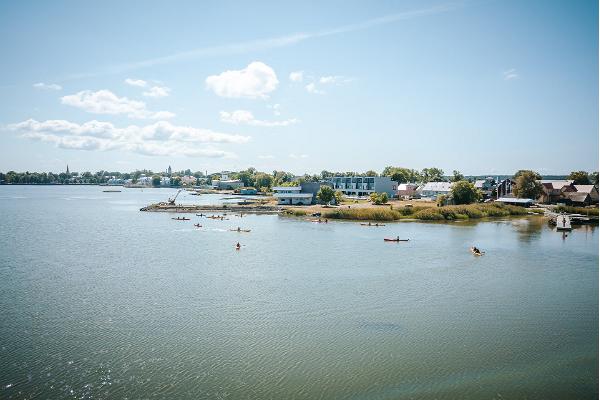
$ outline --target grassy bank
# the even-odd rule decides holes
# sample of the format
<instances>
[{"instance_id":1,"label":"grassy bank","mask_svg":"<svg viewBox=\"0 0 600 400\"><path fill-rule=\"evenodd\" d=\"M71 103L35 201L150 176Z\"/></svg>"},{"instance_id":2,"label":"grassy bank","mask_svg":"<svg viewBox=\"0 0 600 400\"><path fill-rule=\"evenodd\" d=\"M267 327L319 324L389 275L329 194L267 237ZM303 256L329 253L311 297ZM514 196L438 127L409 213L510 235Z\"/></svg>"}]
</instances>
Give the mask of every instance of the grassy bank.
<instances>
[{"instance_id":1,"label":"grassy bank","mask_svg":"<svg viewBox=\"0 0 600 400\"><path fill-rule=\"evenodd\" d=\"M514 215L525 215L529 212L543 213L543 210L531 209L527 209L522 207L497 204L472 204L470 205L458 205L439 207L404 207L399 209L383 208L385 207L344 209L342 208L323 212L321 217L332 219L359 220L386 221L392 221L404 219L414 219L432 221L471 219L476 219L490 217L502 217Z\"/></svg>"},{"instance_id":2,"label":"grassy bank","mask_svg":"<svg viewBox=\"0 0 600 400\"><path fill-rule=\"evenodd\" d=\"M598 216L599 214L599 209L597 208L575 207L569 206L558 206L553 209L553 211L558 212L572 213L576 214L589 215Z\"/></svg>"}]
</instances>

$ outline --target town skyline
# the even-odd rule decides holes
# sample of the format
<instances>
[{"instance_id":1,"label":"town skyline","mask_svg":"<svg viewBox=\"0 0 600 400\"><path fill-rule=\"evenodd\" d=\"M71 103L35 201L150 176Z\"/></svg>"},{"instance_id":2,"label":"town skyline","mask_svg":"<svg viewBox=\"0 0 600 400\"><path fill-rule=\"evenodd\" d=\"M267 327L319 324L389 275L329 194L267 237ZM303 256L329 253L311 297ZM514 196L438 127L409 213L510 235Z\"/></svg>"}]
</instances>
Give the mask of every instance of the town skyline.
<instances>
[{"instance_id":1,"label":"town skyline","mask_svg":"<svg viewBox=\"0 0 600 400\"><path fill-rule=\"evenodd\" d=\"M545 175L566 175L575 170L598 171L598 23L598 3L404 1L392 4L369 4L333 2L315 7L309 3L292 7L268 1L257 5L206 5L179 2L176 15L168 4L151 3L147 6L113 3L93 6L60 3L56 4L0 4L0 31L7 37L19 36L19 43L0 43L5 60L0 81L0 133L4 136L0 171L62 171L67 163L75 171L161 169L170 164L174 170L239 171L252 166L258 170L316 174L322 171L381 171L388 165L419 169L435 166L449 173L456 169L467 175L509 175L520 169L530 169ZM161 26L155 33L146 27Z\"/></svg>"}]
</instances>

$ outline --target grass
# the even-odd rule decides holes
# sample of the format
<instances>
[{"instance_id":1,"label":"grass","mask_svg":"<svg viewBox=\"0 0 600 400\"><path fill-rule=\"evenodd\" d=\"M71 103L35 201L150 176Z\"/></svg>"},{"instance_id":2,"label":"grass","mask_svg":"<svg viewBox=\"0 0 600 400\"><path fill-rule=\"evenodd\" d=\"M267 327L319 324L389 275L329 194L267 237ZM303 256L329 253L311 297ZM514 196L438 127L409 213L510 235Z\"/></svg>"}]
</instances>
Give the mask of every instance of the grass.
<instances>
[{"instance_id":1,"label":"grass","mask_svg":"<svg viewBox=\"0 0 600 400\"><path fill-rule=\"evenodd\" d=\"M477 219L491 217L504 217L514 215L526 215L530 212L543 213L543 210L529 209L522 207L498 204L480 204L460 205L455 205L439 207L405 207L392 209L388 208L362 208L346 209L342 208L325 212L321 215L326 218L335 219L358 220L387 221L392 221L409 218L428 221L456 220Z\"/></svg>"},{"instance_id":2,"label":"grass","mask_svg":"<svg viewBox=\"0 0 600 400\"><path fill-rule=\"evenodd\" d=\"M296 216L298 217L307 215L307 214L306 210L300 209L289 209L285 210L285 213L291 215Z\"/></svg>"},{"instance_id":3,"label":"grass","mask_svg":"<svg viewBox=\"0 0 600 400\"><path fill-rule=\"evenodd\" d=\"M574 213L578 214L589 215L599 216L599 209L597 208L576 207L568 206L558 206L554 208L555 213L556 212Z\"/></svg>"}]
</instances>

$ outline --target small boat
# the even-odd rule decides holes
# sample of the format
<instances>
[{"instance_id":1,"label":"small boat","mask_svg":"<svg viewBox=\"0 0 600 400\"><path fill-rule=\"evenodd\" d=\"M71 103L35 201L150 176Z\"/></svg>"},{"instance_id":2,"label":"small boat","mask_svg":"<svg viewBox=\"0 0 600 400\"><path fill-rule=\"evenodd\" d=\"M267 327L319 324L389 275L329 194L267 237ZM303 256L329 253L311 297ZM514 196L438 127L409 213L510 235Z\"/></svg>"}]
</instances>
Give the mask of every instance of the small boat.
<instances>
[{"instance_id":1,"label":"small boat","mask_svg":"<svg viewBox=\"0 0 600 400\"><path fill-rule=\"evenodd\" d=\"M103 190L103 192L111 193L116 192L121 192L121 190Z\"/></svg>"},{"instance_id":2,"label":"small boat","mask_svg":"<svg viewBox=\"0 0 600 400\"><path fill-rule=\"evenodd\" d=\"M249 229L230 229L230 231L237 232L251 232L251 230Z\"/></svg>"},{"instance_id":3,"label":"small boat","mask_svg":"<svg viewBox=\"0 0 600 400\"><path fill-rule=\"evenodd\" d=\"M372 226L376 227L385 226L385 224L381 224L377 223L374 224L370 223L360 223L361 226Z\"/></svg>"},{"instance_id":4,"label":"small boat","mask_svg":"<svg viewBox=\"0 0 600 400\"><path fill-rule=\"evenodd\" d=\"M205 216L205 215L201 213L202 214L195 214L196 216L201 217Z\"/></svg>"},{"instance_id":5,"label":"small boat","mask_svg":"<svg viewBox=\"0 0 600 400\"><path fill-rule=\"evenodd\" d=\"M198 228L202 227L202 225L198 224L194 224L194 226Z\"/></svg>"},{"instance_id":6,"label":"small boat","mask_svg":"<svg viewBox=\"0 0 600 400\"><path fill-rule=\"evenodd\" d=\"M384 241L389 242L407 242L410 240L408 239L391 238L384 238Z\"/></svg>"},{"instance_id":7,"label":"small boat","mask_svg":"<svg viewBox=\"0 0 600 400\"><path fill-rule=\"evenodd\" d=\"M191 218L182 217L178 217L176 218L172 218L173 220L184 221L189 221L190 219Z\"/></svg>"},{"instance_id":8,"label":"small boat","mask_svg":"<svg viewBox=\"0 0 600 400\"><path fill-rule=\"evenodd\" d=\"M472 247L469 249L472 254L476 256L482 256L486 253L484 252L478 251L480 252L475 251L473 247Z\"/></svg>"}]
</instances>

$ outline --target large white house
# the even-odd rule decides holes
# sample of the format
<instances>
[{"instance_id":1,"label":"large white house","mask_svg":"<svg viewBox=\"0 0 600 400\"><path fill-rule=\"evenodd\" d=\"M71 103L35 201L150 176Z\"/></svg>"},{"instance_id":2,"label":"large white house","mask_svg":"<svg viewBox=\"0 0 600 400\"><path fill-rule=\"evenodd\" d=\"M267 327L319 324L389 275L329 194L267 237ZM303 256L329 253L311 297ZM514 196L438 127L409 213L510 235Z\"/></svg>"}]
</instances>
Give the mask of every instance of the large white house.
<instances>
[{"instance_id":1,"label":"large white house","mask_svg":"<svg viewBox=\"0 0 600 400\"><path fill-rule=\"evenodd\" d=\"M417 189L417 193L424 198L435 198L441 195L447 195L450 193L453 183L451 182L428 182L422 186Z\"/></svg>"},{"instance_id":2,"label":"large white house","mask_svg":"<svg viewBox=\"0 0 600 400\"><path fill-rule=\"evenodd\" d=\"M278 204L283 205L311 205L313 198L313 193L309 192L301 193L302 187L300 186L284 186L282 187L273 187L274 196L277 200Z\"/></svg>"}]
</instances>

